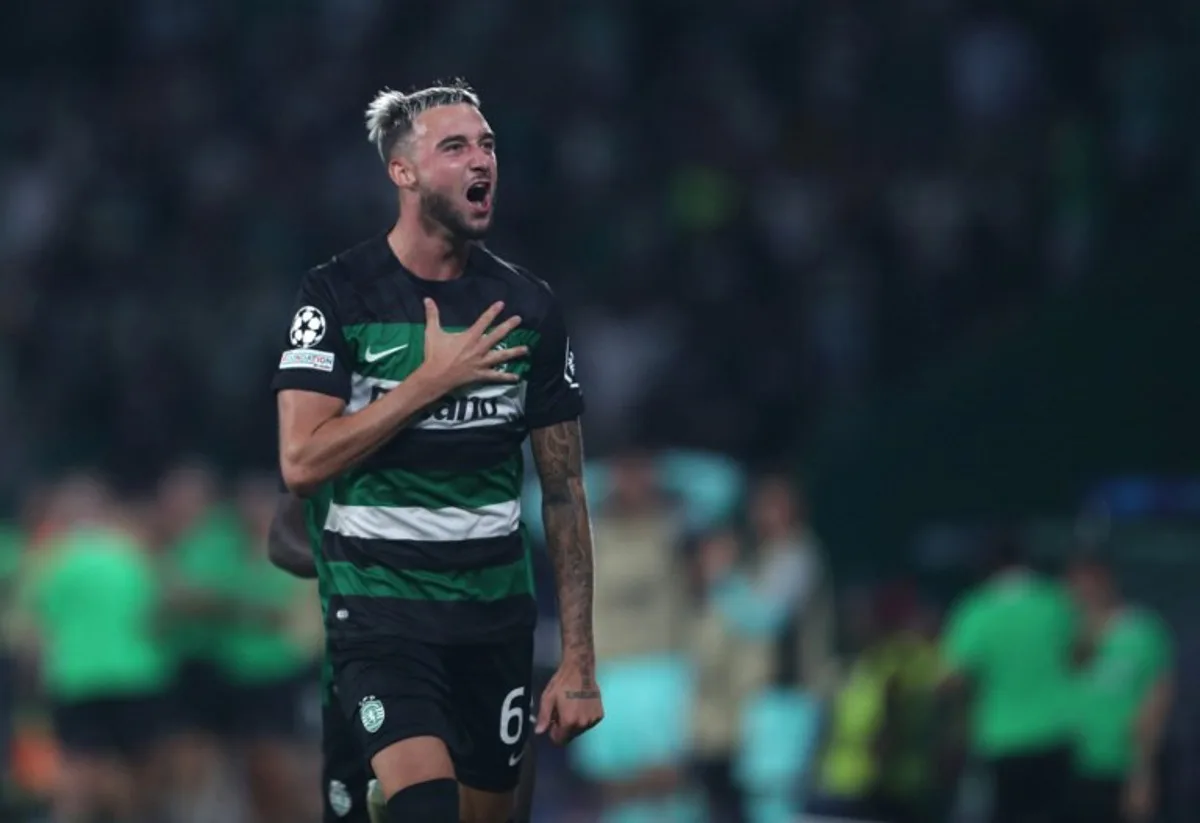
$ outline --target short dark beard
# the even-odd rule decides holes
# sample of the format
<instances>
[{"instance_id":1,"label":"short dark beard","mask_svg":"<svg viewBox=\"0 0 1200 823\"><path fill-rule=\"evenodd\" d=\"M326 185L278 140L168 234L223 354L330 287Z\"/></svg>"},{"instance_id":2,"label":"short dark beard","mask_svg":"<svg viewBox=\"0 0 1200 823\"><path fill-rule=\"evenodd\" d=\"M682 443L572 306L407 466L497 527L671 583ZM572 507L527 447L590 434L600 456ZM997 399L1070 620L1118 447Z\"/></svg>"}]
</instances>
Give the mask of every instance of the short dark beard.
<instances>
[{"instance_id":1,"label":"short dark beard","mask_svg":"<svg viewBox=\"0 0 1200 823\"><path fill-rule=\"evenodd\" d=\"M440 226L449 234L453 243L457 244L480 240L486 236L486 228L481 230L468 226L449 198L440 192L421 189L419 204L423 221Z\"/></svg>"}]
</instances>

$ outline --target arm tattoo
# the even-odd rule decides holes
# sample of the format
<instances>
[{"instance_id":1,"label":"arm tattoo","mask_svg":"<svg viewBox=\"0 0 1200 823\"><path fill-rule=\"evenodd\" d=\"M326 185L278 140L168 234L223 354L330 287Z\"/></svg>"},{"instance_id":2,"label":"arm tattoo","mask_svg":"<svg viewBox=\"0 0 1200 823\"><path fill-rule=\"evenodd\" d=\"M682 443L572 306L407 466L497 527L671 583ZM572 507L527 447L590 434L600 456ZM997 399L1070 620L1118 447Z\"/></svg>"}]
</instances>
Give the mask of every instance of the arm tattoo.
<instances>
[{"instance_id":1,"label":"arm tattoo","mask_svg":"<svg viewBox=\"0 0 1200 823\"><path fill-rule=\"evenodd\" d=\"M574 420L531 431L532 452L540 478L543 497L543 512L548 550L555 569L564 654L576 663L582 676L581 691L588 694L595 690L593 627L593 560L591 528L582 478L583 451L579 421Z\"/></svg>"}]
</instances>

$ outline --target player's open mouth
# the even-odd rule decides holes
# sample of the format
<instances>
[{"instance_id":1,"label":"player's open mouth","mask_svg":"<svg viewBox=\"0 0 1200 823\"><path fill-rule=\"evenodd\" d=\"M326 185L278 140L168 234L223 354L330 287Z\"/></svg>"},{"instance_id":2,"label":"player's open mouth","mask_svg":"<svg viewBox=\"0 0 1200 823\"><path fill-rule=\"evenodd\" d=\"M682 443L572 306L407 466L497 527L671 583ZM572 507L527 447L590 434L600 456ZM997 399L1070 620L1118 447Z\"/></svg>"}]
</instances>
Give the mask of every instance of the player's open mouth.
<instances>
[{"instance_id":1,"label":"player's open mouth","mask_svg":"<svg viewBox=\"0 0 1200 823\"><path fill-rule=\"evenodd\" d=\"M492 186L489 181L479 181L469 186L466 192L467 200L481 209L485 209L490 208Z\"/></svg>"}]
</instances>

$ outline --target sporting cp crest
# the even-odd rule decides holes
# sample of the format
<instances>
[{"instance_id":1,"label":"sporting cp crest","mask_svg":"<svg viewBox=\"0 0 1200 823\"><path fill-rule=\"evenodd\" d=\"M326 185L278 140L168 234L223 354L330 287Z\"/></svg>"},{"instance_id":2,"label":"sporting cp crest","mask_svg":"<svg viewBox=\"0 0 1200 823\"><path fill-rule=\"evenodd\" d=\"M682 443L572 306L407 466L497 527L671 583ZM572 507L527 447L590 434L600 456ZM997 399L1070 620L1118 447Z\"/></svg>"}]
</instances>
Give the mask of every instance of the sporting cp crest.
<instances>
[{"instance_id":1,"label":"sporting cp crest","mask_svg":"<svg viewBox=\"0 0 1200 823\"><path fill-rule=\"evenodd\" d=\"M375 733L382 727L386 714L382 702L373 696L367 696L360 702L359 711L360 721L368 733Z\"/></svg>"}]
</instances>

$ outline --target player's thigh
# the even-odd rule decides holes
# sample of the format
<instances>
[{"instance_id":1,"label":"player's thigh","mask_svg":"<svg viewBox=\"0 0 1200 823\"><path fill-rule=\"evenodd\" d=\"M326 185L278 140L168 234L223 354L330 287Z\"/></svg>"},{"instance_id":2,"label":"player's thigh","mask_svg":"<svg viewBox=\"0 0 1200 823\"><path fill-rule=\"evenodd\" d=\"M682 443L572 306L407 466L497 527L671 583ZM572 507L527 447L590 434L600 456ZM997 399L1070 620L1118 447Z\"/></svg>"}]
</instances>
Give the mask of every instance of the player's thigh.
<instances>
[{"instance_id":1,"label":"player's thigh","mask_svg":"<svg viewBox=\"0 0 1200 823\"><path fill-rule=\"evenodd\" d=\"M467 741L467 746L460 752L455 752L455 763L458 780L465 789L464 798L474 806L481 807L507 802L511 811L511 795L518 783L526 742L531 731L531 699L533 638L530 634L502 643L456 647L448 662L453 692L453 711ZM505 796L509 800L489 799L489 795Z\"/></svg>"},{"instance_id":2,"label":"player's thigh","mask_svg":"<svg viewBox=\"0 0 1200 823\"><path fill-rule=\"evenodd\" d=\"M386 797L410 785L440 778L453 778L454 772L449 750L459 745L460 738L450 710L450 687L441 649L416 642L390 641L376 646L362 645L334 650L335 678L340 706Z\"/></svg>"},{"instance_id":3,"label":"player's thigh","mask_svg":"<svg viewBox=\"0 0 1200 823\"><path fill-rule=\"evenodd\" d=\"M367 792L370 775L357 738L340 706L329 695L322 709L322 728L321 737L323 804L323 823L368 823Z\"/></svg>"}]
</instances>

